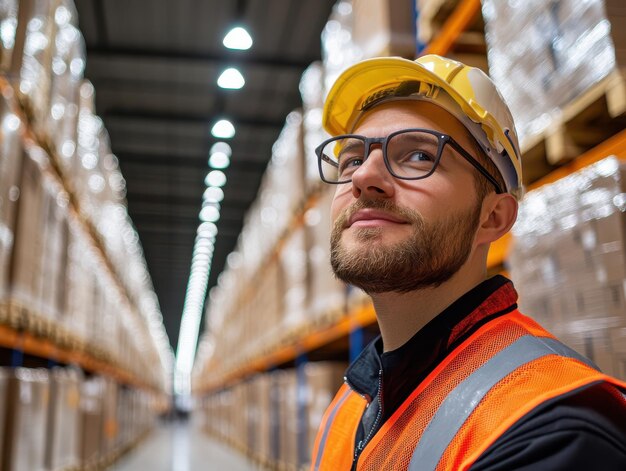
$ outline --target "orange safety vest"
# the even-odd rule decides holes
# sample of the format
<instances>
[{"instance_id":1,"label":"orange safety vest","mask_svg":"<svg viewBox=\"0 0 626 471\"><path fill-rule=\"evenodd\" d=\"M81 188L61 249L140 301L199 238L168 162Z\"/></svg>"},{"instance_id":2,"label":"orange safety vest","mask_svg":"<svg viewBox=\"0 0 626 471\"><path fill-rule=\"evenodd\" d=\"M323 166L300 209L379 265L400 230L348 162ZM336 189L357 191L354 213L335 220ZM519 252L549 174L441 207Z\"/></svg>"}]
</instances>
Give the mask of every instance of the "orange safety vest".
<instances>
[{"instance_id":1,"label":"orange safety vest","mask_svg":"<svg viewBox=\"0 0 626 471\"><path fill-rule=\"evenodd\" d=\"M543 403L593 383L603 383L614 397L625 404L626 383L601 373L586 359L560 342L534 321L515 310L488 322L457 347L440 363L381 427L364 449L358 459L356 470L466 470L508 429L525 415ZM369 401L344 383L324 415L315 443L311 470L349 471L353 464L357 429Z\"/></svg>"}]
</instances>

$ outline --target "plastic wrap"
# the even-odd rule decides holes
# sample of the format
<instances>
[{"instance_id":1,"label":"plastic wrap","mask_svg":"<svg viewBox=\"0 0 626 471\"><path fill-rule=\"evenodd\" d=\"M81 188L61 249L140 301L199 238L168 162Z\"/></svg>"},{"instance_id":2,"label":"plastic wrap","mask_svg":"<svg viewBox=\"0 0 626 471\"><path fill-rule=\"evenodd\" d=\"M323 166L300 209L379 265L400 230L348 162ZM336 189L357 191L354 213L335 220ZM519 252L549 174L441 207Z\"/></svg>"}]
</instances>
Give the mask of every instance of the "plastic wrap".
<instances>
[{"instance_id":1,"label":"plastic wrap","mask_svg":"<svg viewBox=\"0 0 626 471\"><path fill-rule=\"evenodd\" d=\"M15 103L8 88L5 92L7 96L0 96L0 299L6 298L8 286L10 256L13 246L15 231L14 224L19 195L19 180L23 151L20 134L23 125L20 120L12 111Z\"/></svg>"},{"instance_id":2,"label":"plastic wrap","mask_svg":"<svg viewBox=\"0 0 626 471\"><path fill-rule=\"evenodd\" d=\"M14 46L16 37L18 8L19 2L16 0L0 0L0 70L5 73L10 72Z\"/></svg>"},{"instance_id":3,"label":"plastic wrap","mask_svg":"<svg viewBox=\"0 0 626 471\"><path fill-rule=\"evenodd\" d=\"M322 127L322 119L324 92L323 90L324 78L324 70L321 62L313 62L305 71L302 76L299 87L303 104L303 125L304 139L305 177L307 190L320 186L321 182L315 150L323 141L329 137Z\"/></svg>"},{"instance_id":4,"label":"plastic wrap","mask_svg":"<svg viewBox=\"0 0 626 471\"><path fill-rule=\"evenodd\" d=\"M305 213L305 223L308 234L308 256L310 267L309 293L308 298L308 314L311 319L319 318L331 311L341 310L345 306L346 298L346 285L335 277L330 264L330 242L332 222L330 209L335 189L333 185L326 185L315 205Z\"/></svg>"},{"instance_id":5,"label":"plastic wrap","mask_svg":"<svg viewBox=\"0 0 626 471\"><path fill-rule=\"evenodd\" d=\"M4 445L3 470L10 471L35 470L45 469L45 458L46 436L49 396L49 375L47 370L37 369L15 368L9 372L10 377L8 390L7 403L12 405L7 410Z\"/></svg>"},{"instance_id":6,"label":"plastic wrap","mask_svg":"<svg viewBox=\"0 0 626 471\"><path fill-rule=\"evenodd\" d=\"M541 0L515 1L483 0L482 6L488 50L489 72L513 113L522 148L530 137L546 129L559 117L561 108L592 85L610 73L615 67L615 50L611 36L611 23L607 20L603 0L566 0L555 2L546 2Z\"/></svg>"},{"instance_id":7,"label":"plastic wrap","mask_svg":"<svg viewBox=\"0 0 626 471\"><path fill-rule=\"evenodd\" d=\"M520 310L536 319L564 342L593 360L607 373L626 378L626 315L626 280L624 218L626 207L626 169L614 158L608 158L567 177L527 194L520 207L518 221L513 229L514 243L510 255L510 273L520 296Z\"/></svg>"},{"instance_id":8,"label":"plastic wrap","mask_svg":"<svg viewBox=\"0 0 626 471\"><path fill-rule=\"evenodd\" d=\"M341 0L334 5L331 15L321 34L322 48L322 59L324 66L325 73L324 80L324 97L326 95L341 72L351 65L365 58L364 53L358 45L353 40L354 17L353 8L353 1Z\"/></svg>"},{"instance_id":9,"label":"plastic wrap","mask_svg":"<svg viewBox=\"0 0 626 471\"><path fill-rule=\"evenodd\" d=\"M55 147L66 175L71 178L75 166L74 162L77 144L77 124L80 98L79 91L83 78L86 57L84 41L78 26L78 16L72 1L62 0L55 10L54 18L57 29L55 37L52 59L51 92L49 110L46 126L49 135Z\"/></svg>"},{"instance_id":10,"label":"plastic wrap","mask_svg":"<svg viewBox=\"0 0 626 471\"><path fill-rule=\"evenodd\" d=\"M44 125L49 111L51 79L52 53L56 28L54 19L55 1L51 0L23 0L20 4L20 9L24 9L20 14L20 21L25 19L25 27L18 30L24 35L23 42L23 47L19 77L19 92L25 98L35 125L41 130Z\"/></svg>"}]
</instances>

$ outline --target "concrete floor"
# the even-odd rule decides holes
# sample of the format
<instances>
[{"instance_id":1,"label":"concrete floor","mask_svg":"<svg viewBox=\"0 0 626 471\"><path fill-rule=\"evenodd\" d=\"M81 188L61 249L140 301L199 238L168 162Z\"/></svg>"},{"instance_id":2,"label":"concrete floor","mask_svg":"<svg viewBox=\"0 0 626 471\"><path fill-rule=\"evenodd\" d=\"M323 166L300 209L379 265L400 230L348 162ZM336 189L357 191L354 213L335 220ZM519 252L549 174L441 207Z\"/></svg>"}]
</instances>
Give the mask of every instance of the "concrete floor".
<instances>
[{"instance_id":1,"label":"concrete floor","mask_svg":"<svg viewBox=\"0 0 626 471\"><path fill-rule=\"evenodd\" d=\"M194 471L198 470L207 471L250 471L259 469L256 465L235 450L205 434L190 422L177 422L169 424L164 424L151 433L138 447L125 456L111 467L109 471Z\"/></svg>"}]
</instances>

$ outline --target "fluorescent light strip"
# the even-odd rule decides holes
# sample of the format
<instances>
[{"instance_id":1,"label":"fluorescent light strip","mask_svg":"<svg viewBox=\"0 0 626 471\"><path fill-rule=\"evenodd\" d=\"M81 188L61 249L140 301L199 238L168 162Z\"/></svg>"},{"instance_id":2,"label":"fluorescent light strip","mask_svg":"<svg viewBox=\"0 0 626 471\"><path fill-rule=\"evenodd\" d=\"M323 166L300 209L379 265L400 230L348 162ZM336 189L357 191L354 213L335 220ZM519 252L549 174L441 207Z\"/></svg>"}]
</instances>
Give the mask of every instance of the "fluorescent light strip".
<instances>
[{"instance_id":1,"label":"fluorescent light strip","mask_svg":"<svg viewBox=\"0 0 626 471\"><path fill-rule=\"evenodd\" d=\"M189 394L191 373L195 357L201 318L205 299L213 252L213 241L217 233L217 227L212 222L203 222L198 229L198 234L194 245L192 261L183 310L176 357L175 388L175 394Z\"/></svg>"}]
</instances>

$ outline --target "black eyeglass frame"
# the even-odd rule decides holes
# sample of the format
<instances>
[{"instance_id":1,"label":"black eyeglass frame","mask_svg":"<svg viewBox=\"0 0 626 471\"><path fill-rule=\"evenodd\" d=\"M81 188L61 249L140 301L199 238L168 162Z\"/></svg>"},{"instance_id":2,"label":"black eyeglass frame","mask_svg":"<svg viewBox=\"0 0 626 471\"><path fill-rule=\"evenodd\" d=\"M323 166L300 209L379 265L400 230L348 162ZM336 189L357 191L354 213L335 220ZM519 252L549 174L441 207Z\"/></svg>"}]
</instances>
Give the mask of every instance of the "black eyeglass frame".
<instances>
[{"instance_id":1,"label":"black eyeglass frame","mask_svg":"<svg viewBox=\"0 0 626 471\"><path fill-rule=\"evenodd\" d=\"M380 144L382 150L384 163L390 174L395 178L403 180L418 180L427 178L433 174L437 168L441 159L445 145L448 144L455 150L488 180L495 188L497 194L502 194L505 192L495 178L473 157L459 144L449 135L434 130L419 128L409 128L396 131L385 137L374 137L370 138L362 135L352 134L339 135L328 139L322 142L315 150L318 160L318 168L321 179L326 183L331 184L343 184L351 182L352 178L340 181L330 181L325 178L322 169L322 161L326 162L338 168L338 163L330 159L322 153L323 149L331 142L349 138L354 138L363 141L365 145L363 160L364 163L370 155L371 144ZM410 177L400 176L394 173L387 158L387 149L389 140L395 136L401 134L410 132L424 132L438 137L438 144L437 155L432 168L427 174L416 177Z\"/></svg>"}]
</instances>

